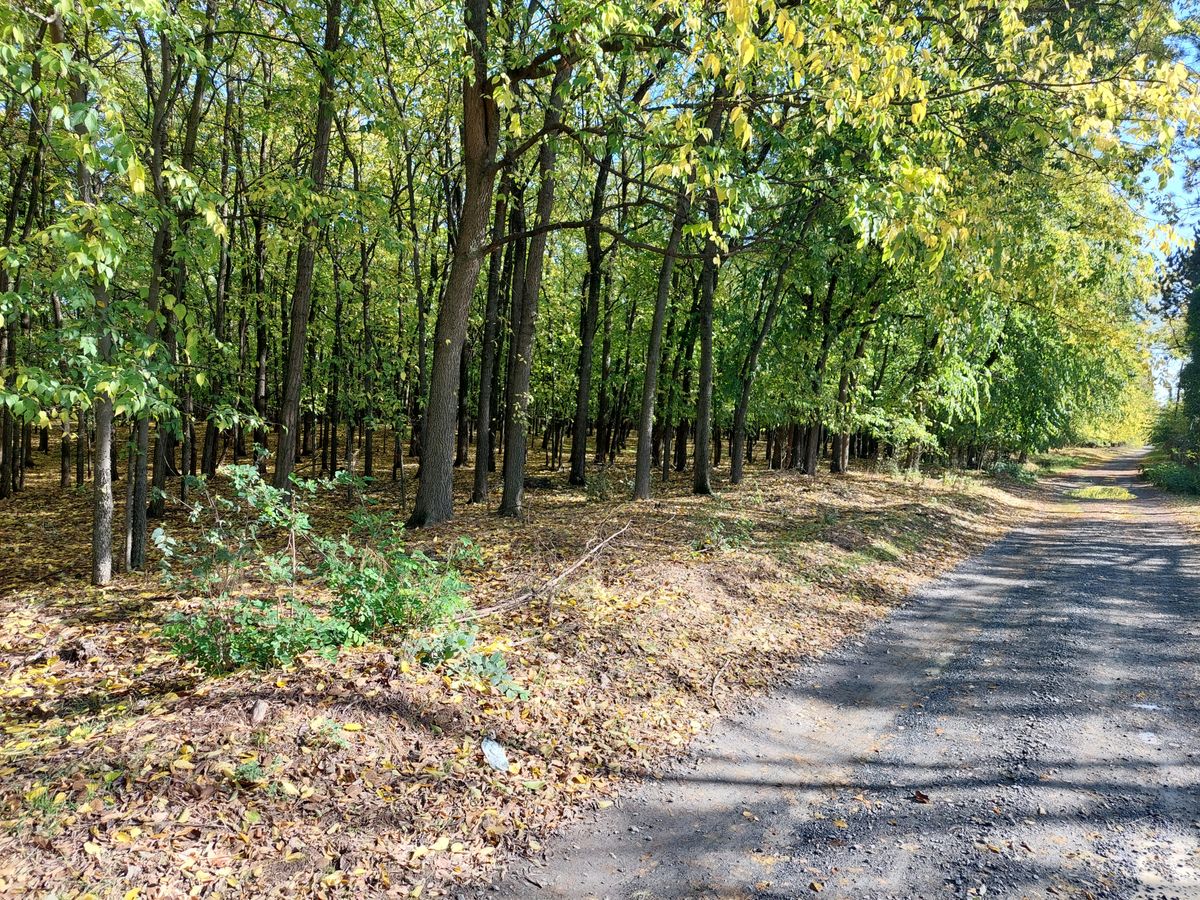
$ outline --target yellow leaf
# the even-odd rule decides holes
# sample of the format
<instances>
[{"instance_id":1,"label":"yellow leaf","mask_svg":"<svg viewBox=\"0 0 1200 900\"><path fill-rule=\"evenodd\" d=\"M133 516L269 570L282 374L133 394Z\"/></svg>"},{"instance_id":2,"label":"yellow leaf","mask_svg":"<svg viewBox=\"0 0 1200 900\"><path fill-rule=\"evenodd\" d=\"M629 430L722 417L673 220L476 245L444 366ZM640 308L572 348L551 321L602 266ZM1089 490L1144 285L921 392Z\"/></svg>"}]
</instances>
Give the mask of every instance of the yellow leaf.
<instances>
[{"instance_id":1,"label":"yellow leaf","mask_svg":"<svg viewBox=\"0 0 1200 900\"><path fill-rule=\"evenodd\" d=\"M436 840L431 849L436 852L444 851L450 847L450 841L448 837L442 836Z\"/></svg>"},{"instance_id":2,"label":"yellow leaf","mask_svg":"<svg viewBox=\"0 0 1200 900\"><path fill-rule=\"evenodd\" d=\"M98 857L103 854L103 848L98 844L89 841L84 843L84 851L89 855Z\"/></svg>"},{"instance_id":3,"label":"yellow leaf","mask_svg":"<svg viewBox=\"0 0 1200 900\"><path fill-rule=\"evenodd\" d=\"M142 163L135 157L130 160L128 167L128 173L130 181L131 190L135 195L144 193L146 186L146 171Z\"/></svg>"},{"instance_id":4,"label":"yellow leaf","mask_svg":"<svg viewBox=\"0 0 1200 900\"><path fill-rule=\"evenodd\" d=\"M362 725L358 723L345 723L342 727L344 731L351 732L362 732Z\"/></svg>"}]
</instances>

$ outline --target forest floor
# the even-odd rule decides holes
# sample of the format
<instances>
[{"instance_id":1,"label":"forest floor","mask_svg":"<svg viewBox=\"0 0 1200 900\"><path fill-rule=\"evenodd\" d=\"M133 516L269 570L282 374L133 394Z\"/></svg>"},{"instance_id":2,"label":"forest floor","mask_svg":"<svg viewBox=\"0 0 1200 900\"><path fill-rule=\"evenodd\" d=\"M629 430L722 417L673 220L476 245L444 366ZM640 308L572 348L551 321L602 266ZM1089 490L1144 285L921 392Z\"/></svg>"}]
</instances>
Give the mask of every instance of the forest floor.
<instances>
[{"instance_id":1,"label":"forest floor","mask_svg":"<svg viewBox=\"0 0 1200 900\"><path fill-rule=\"evenodd\" d=\"M549 595L479 620L479 646L501 650L527 699L506 699L484 680L417 666L399 638L345 651L335 661L307 655L285 669L208 678L170 653L158 630L165 616L182 604L154 575L121 575L103 590L88 585L90 496L57 484L57 447L29 472L26 491L0 504L0 895L82 897L357 895L438 896L486 878L518 857L536 856L552 829L587 812L608 807L631 778L659 771L723 716L773 688L901 605L910 592L1035 512L1048 494L1045 484L967 476L917 477L860 472L814 479L752 467L743 486L696 499L682 474L642 505L626 502L628 472L619 466L604 477L609 492L566 488L564 472L538 472L551 486L528 493L528 516L519 526L463 504L450 524L409 535L409 545L437 556L464 534L479 544L484 560L466 572L473 607L483 609L545 584L622 526L629 526ZM316 518L322 531L340 532L352 506L338 494L326 496ZM508 772L489 767L479 744L491 736L507 750ZM383 509L401 508L395 487L381 483L374 492ZM187 530L184 511L171 508L163 525L170 532ZM1080 460L1063 456L1050 469Z\"/></svg>"}]
</instances>

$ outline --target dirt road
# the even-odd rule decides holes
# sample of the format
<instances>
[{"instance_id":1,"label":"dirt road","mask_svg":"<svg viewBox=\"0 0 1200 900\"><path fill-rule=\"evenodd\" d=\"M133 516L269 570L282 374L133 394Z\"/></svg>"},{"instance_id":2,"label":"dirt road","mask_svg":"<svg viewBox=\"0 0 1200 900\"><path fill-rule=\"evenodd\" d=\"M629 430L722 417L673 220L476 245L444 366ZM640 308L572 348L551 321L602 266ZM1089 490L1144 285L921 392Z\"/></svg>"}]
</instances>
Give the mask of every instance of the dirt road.
<instances>
[{"instance_id":1,"label":"dirt road","mask_svg":"<svg viewBox=\"0 0 1200 900\"><path fill-rule=\"evenodd\" d=\"M483 896L566 898L666 898L681 897L826 898L1029 897L1200 898L1200 553L1176 523L1164 498L1137 480L1137 453L1061 481L1062 499L1044 516L922 590L911 605L754 711L726 725L698 750L694 761L647 784L617 807L561 834L542 861L517 871ZM1127 487L1136 497L1126 501L1073 499L1067 491L1095 485Z\"/></svg>"}]
</instances>

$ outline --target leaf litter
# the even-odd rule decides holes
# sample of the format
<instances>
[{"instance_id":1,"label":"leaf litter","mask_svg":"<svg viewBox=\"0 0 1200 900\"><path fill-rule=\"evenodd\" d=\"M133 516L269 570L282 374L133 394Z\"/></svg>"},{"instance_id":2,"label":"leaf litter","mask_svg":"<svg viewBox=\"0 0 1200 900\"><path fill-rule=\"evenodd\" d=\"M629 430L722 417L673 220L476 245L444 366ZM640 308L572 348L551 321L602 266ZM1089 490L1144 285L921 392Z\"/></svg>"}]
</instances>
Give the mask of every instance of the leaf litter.
<instances>
[{"instance_id":1,"label":"leaf litter","mask_svg":"<svg viewBox=\"0 0 1200 900\"><path fill-rule=\"evenodd\" d=\"M208 678L167 651L158 626L179 604L153 575L121 575L105 590L87 585L87 496L59 488L48 465L30 471L28 489L0 507L0 750L0 894L60 897L445 895L458 885L486 880L515 856L536 854L546 836L564 820L610 806L620 786L678 756L735 700L759 694L899 605L911 589L986 543L1034 501L981 481L908 479L865 473L809 479L787 472L756 472L717 500L691 497L679 479L650 504L591 500L565 487L531 493L529 516L519 528L470 506L452 523L408 536L411 547L435 554L465 533L484 550L484 564L467 573L474 608L502 610L479 619L481 649L502 651L528 699L511 699L480 678L419 666L396 638L344 652L334 661L307 654L285 669ZM629 528L550 592L537 591L626 522ZM349 508L332 497L316 516L331 533L344 529ZM166 528L186 531L184 515L169 510ZM396 509L400 499L389 485L375 493Z\"/></svg>"}]
</instances>

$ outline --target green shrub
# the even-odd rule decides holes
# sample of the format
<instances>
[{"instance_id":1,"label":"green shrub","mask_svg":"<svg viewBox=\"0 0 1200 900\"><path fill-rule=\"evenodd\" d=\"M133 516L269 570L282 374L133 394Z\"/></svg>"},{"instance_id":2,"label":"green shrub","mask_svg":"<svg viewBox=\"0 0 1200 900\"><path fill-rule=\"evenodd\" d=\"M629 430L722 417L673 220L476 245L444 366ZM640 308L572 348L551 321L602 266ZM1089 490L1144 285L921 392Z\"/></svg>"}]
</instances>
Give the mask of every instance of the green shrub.
<instances>
[{"instance_id":1,"label":"green shrub","mask_svg":"<svg viewBox=\"0 0 1200 900\"><path fill-rule=\"evenodd\" d=\"M1176 493L1194 495L1200 495L1200 470L1193 466L1170 460L1163 460L1147 464L1143 469L1144 476L1152 483L1165 490Z\"/></svg>"},{"instance_id":2,"label":"green shrub","mask_svg":"<svg viewBox=\"0 0 1200 900\"><path fill-rule=\"evenodd\" d=\"M342 647L364 643L367 636L337 616L322 616L300 601L292 599L282 602L271 599L238 596L206 600L198 612L170 616L163 628L163 634L177 654L192 661L208 674L226 673L242 667L267 668L290 664L299 654L312 650L332 658Z\"/></svg>"},{"instance_id":3,"label":"green shrub","mask_svg":"<svg viewBox=\"0 0 1200 900\"><path fill-rule=\"evenodd\" d=\"M1031 484L1036 482L1037 478L1036 473L1028 468L1024 464L1012 459L998 459L987 467L986 471L993 477L1012 480L1024 484Z\"/></svg>"},{"instance_id":4,"label":"green shrub","mask_svg":"<svg viewBox=\"0 0 1200 900\"><path fill-rule=\"evenodd\" d=\"M699 553L734 550L745 546L751 542L754 525L753 521L743 517L727 520L714 515L708 520L703 532L692 541L692 550Z\"/></svg>"},{"instance_id":5,"label":"green shrub","mask_svg":"<svg viewBox=\"0 0 1200 900\"><path fill-rule=\"evenodd\" d=\"M619 478L609 468L598 468L587 475L585 487L585 493L588 500L595 502L607 501L626 494L631 489L631 485L627 480Z\"/></svg>"},{"instance_id":6,"label":"green shrub","mask_svg":"<svg viewBox=\"0 0 1200 900\"><path fill-rule=\"evenodd\" d=\"M362 633L369 634L383 628L413 629L438 623L461 611L464 605L463 595L468 586L461 578L455 563L481 563L482 557L477 547L467 539L461 539L449 554L450 561L442 564L419 551L407 552L403 544L403 527L388 516L372 512L364 507L352 514L352 523L365 540L357 545L344 535L337 539L318 539L316 543L323 558L317 569L336 598L331 612Z\"/></svg>"},{"instance_id":7,"label":"green shrub","mask_svg":"<svg viewBox=\"0 0 1200 900\"><path fill-rule=\"evenodd\" d=\"M326 557L319 570L336 597L331 613L362 633L369 634L383 628L394 627L409 629L428 626L444 620L461 610L464 604L463 594L467 587L453 568L437 562L420 552L407 553L398 545L377 549L367 546L357 546L344 539L326 542Z\"/></svg>"},{"instance_id":8,"label":"green shrub","mask_svg":"<svg viewBox=\"0 0 1200 900\"><path fill-rule=\"evenodd\" d=\"M454 565L403 549L402 532L389 518L370 511L358 480L344 474L327 483L293 480L294 490L289 494L266 484L253 466L227 467L231 485L229 497L212 492L204 479L196 479L198 502L189 508L192 522L201 526L199 539L181 546L159 527L153 537L163 556L164 577L182 593L204 598L198 610L169 617L162 632L174 651L213 675L244 667L268 668L287 664L308 650L333 657L344 647L361 644L382 628L410 630L440 623L463 608L466 586ZM319 491L337 486L356 494L363 505L351 516L355 530L366 533L367 542L354 543L347 534L333 540L314 535L306 504ZM254 595L247 586L255 581L289 586L314 570L303 562L306 555L316 556L314 567L334 596L328 608L314 608L285 591L282 598ZM462 540L450 554L455 561L481 560L477 546Z\"/></svg>"}]
</instances>

